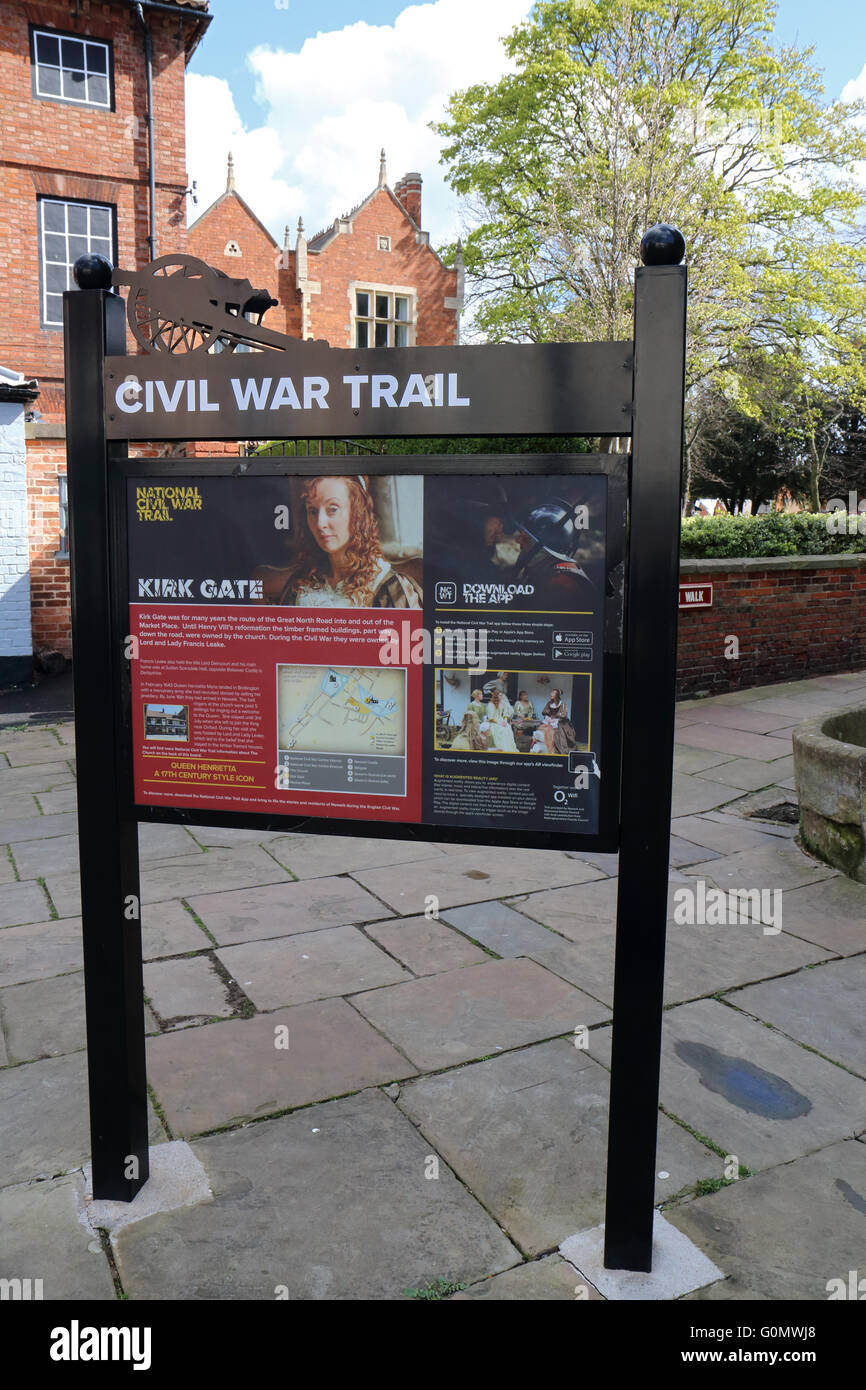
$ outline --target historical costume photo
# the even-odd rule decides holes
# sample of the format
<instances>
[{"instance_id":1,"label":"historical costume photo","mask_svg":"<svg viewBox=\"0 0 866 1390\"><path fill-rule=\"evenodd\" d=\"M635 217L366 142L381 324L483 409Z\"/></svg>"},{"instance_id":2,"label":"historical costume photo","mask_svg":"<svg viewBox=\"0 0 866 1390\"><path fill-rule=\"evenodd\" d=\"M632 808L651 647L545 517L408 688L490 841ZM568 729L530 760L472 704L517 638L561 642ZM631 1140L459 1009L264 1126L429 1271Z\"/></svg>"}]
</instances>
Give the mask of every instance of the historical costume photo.
<instances>
[{"instance_id":1,"label":"historical costume photo","mask_svg":"<svg viewBox=\"0 0 866 1390\"><path fill-rule=\"evenodd\" d=\"M518 752L511 726L514 710L504 694L499 690L494 690L487 706L486 713L490 728L493 750L514 753Z\"/></svg>"},{"instance_id":2,"label":"historical costume photo","mask_svg":"<svg viewBox=\"0 0 866 1390\"><path fill-rule=\"evenodd\" d=\"M491 745L491 737L490 732L482 732L480 727L482 722L477 712L471 708L467 708L460 727L450 746L451 751L473 751L480 752L487 751Z\"/></svg>"},{"instance_id":3,"label":"historical costume photo","mask_svg":"<svg viewBox=\"0 0 866 1390\"><path fill-rule=\"evenodd\" d=\"M565 754L579 747L574 728L568 716L569 711L560 691L554 688L551 692L550 698L542 710L542 718L552 733L553 752L560 754Z\"/></svg>"},{"instance_id":4,"label":"historical costume photo","mask_svg":"<svg viewBox=\"0 0 866 1390\"><path fill-rule=\"evenodd\" d=\"M421 608L423 591L414 577L391 564L382 552L379 530L369 479L359 475L342 477L311 477L300 490L305 514L293 563L284 571L264 567L257 573L263 580L267 599L273 603L303 607Z\"/></svg>"}]
</instances>

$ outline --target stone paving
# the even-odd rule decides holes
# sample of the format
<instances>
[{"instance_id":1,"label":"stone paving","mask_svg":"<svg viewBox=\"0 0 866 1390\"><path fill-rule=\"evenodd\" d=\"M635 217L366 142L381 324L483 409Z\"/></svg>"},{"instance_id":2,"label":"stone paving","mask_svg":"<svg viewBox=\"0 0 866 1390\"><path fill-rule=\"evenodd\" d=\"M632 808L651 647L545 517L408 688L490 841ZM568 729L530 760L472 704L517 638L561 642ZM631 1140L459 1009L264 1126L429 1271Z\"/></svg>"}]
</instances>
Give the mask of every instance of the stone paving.
<instances>
[{"instance_id":1,"label":"stone paving","mask_svg":"<svg viewBox=\"0 0 866 1390\"><path fill-rule=\"evenodd\" d=\"M617 856L148 825L140 828L151 1144L183 1140L205 1171L212 1197L102 1233L86 1221L89 1142L72 725L67 722L0 727L0 1277L42 1278L46 1299L409 1299L572 1300L583 1278L557 1251L565 1239L603 1221ZM678 705L656 1204L724 1274L688 1299L826 1299L826 1282L866 1266L866 889L801 852L794 827L762 814L794 798L790 732L798 721L866 696L866 671L691 701ZM756 920L690 922L683 904L733 889L755 890ZM424 916L431 894L439 900L438 916Z\"/></svg>"}]
</instances>

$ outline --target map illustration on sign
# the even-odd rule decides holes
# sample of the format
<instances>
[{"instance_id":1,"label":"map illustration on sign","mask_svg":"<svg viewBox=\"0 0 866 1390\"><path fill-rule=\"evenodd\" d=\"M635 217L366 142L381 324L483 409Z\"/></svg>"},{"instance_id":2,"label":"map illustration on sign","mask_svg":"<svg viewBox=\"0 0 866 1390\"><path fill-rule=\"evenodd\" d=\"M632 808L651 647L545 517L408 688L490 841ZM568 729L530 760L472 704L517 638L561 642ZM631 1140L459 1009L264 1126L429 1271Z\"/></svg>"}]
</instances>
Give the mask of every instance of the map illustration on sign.
<instances>
[{"instance_id":1,"label":"map illustration on sign","mask_svg":"<svg viewBox=\"0 0 866 1390\"><path fill-rule=\"evenodd\" d=\"M280 750L355 755L374 753L401 756L405 753L405 672L401 669L299 666L279 665L278 670L278 743Z\"/></svg>"}]
</instances>

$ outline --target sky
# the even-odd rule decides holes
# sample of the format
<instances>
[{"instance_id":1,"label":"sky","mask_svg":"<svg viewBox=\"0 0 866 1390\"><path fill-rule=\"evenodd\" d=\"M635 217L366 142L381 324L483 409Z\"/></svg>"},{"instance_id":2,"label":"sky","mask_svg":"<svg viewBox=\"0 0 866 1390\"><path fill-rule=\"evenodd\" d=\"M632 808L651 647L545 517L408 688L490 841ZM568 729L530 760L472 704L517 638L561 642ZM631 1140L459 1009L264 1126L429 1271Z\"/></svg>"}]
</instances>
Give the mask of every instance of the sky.
<instances>
[{"instance_id":1,"label":"sky","mask_svg":"<svg viewBox=\"0 0 866 1390\"><path fill-rule=\"evenodd\" d=\"M410 169L423 175L423 222L435 246L451 241L461 229L459 201L445 183L439 162L440 141L428 125L443 116L448 95L475 82L495 81L507 68L499 37L527 17L533 0L433 0L409 6L400 0L210 0L214 18L189 67L187 79L187 160L190 179L198 180L198 205L189 207L192 221L225 189L227 152L233 152L237 189L280 243L287 223L293 243L299 216L309 237L368 195L377 184L380 147L386 149L388 180L392 186ZM780 44L814 45L813 63L824 71L827 98L866 96L866 2L859 0L779 0L775 33Z\"/></svg>"}]
</instances>

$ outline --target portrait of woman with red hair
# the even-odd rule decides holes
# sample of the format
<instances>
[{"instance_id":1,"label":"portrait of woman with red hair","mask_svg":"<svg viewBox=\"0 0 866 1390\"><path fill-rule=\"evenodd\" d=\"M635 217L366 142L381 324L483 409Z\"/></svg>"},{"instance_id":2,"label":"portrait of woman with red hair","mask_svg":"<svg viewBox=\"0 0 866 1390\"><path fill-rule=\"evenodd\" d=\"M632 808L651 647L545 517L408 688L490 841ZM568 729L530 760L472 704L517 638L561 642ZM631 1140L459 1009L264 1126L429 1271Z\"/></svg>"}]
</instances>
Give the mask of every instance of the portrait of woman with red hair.
<instances>
[{"instance_id":1,"label":"portrait of woman with red hair","mask_svg":"<svg viewBox=\"0 0 866 1390\"><path fill-rule=\"evenodd\" d=\"M278 572L282 583L275 586L275 571L266 579L266 594L272 603L305 607L354 607L421 608L423 591L413 578L394 569L382 552L374 505L367 478L358 475L337 477L321 476L310 478L300 492L306 516L294 561L288 570Z\"/></svg>"}]
</instances>

